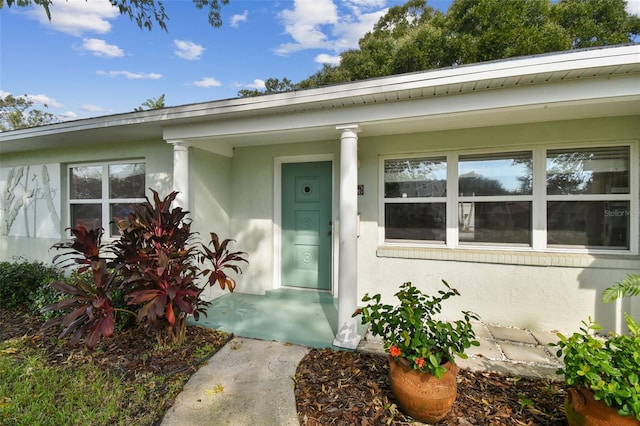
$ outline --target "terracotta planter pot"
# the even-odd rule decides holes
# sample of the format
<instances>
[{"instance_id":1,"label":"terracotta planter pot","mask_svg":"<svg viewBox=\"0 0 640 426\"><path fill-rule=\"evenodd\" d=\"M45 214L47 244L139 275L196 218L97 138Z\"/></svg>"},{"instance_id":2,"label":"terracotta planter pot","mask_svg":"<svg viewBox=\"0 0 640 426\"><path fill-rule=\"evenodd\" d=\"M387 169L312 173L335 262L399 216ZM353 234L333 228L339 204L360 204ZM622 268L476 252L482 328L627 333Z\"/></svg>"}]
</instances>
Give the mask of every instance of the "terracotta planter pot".
<instances>
[{"instance_id":1,"label":"terracotta planter pot","mask_svg":"<svg viewBox=\"0 0 640 426\"><path fill-rule=\"evenodd\" d=\"M591 391L583 388L569 388L567 398L565 402L565 410L568 422L570 426L640 426L640 421L633 417L619 415L616 409L608 406L603 401L595 400Z\"/></svg>"},{"instance_id":2,"label":"terracotta planter pot","mask_svg":"<svg viewBox=\"0 0 640 426\"><path fill-rule=\"evenodd\" d=\"M392 392L396 399L401 410L417 420L427 423L434 423L442 419L450 409L457 397L457 387L456 376L458 372L457 366L448 362L444 365L447 370L443 377L439 379L429 373L422 373L411 368L408 361L402 358L395 359L390 356L389 361L390 368L389 375Z\"/></svg>"}]
</instances>

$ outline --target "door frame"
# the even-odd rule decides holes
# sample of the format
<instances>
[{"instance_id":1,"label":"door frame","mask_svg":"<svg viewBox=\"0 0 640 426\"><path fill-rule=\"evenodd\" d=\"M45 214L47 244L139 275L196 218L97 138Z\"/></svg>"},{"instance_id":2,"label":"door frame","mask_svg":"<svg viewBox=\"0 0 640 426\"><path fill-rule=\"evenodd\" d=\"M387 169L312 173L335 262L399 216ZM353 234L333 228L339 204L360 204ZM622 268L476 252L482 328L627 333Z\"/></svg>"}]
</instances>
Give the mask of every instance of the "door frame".
<instances>
[{"instance_id":1,"label":"door frame","mask_svg":"<svg viewBox=\"0 0 640 426\"><path fill-rule=\"evenodd\" d=\"M330 277L331 275L330 291L333 296L336 288L334 284L336 281L335 254L337 253L336 224L337 190L336 186L334 154L323 154L292 156L274 157L274 199L273 232L273 289L278 289L282 287L281 271L282 257L282 169L282 165L286 163L324 162L328 161L331 162L331 186L332 190L331 201L331 214L332 228ZM301 291L319 291L314 289L309 290L301 289Z\"/></svg>"}]
</instances>

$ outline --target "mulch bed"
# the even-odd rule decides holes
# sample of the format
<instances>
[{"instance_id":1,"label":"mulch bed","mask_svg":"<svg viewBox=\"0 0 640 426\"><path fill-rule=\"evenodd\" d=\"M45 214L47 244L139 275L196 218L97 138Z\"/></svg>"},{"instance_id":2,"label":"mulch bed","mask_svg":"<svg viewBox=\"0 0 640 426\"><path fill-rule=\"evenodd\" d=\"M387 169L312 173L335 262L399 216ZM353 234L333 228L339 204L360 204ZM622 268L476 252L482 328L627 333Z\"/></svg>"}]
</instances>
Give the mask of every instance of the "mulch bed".
<instances>
[{"instance_id":1,"label":"mulch bed","mask_svg":"<svg viewBox=\"0 0 640 426\"><path fill-rule=\"evenodd\" d=\"M71 347L66 339L59 340L60 328L41 330L43 322L39 317L0 309L0 342L14 338L22 339L25 343L45 356L50 365L71 367L92 364L119 375L125 384L140 385L148 389L146 403L134 408L132 424L141 425L159 425L164 412L171 406L182 387L193 373L230 339L231 335L197 326L187 326L187 339L181 346L158 346L154 337L146 336L137 330L118 332L111 338L101 341L94 350L88 350L83 346ZM149 417L155 417L155 421L149 422Z\"/></svg>"},{"instance_id":2,"label":"mulch bed","mask_svg":"<svg viewBox=\"0 0 640 426\"><path fill-rule=\"evenodd\" d=\"M298 414L302 426L333 425L412 425L421 424L400 412L391 393L388 378L388 366L386 357L373 354L342 352L324 349L313 349L304 357L297 370L295 391ZM491 373L476 373L461 369L458 378L458 397L452 409L438 425L567 425L563 408L567 385L558 381L520 378Z\"/></svg>"},{"instance_id":3,"label":"mulch bed","mask_svg":"<svg viewBox=\"0 0 640 426\"><path fill-rule=\"evenodd\" d=\"M312 349L299 364L295 378L295 395L300 424L304 426L335 425L417 425L416 421L400 412L389 389L387 358L378 355L337 351L326 349ZM40 330L43 321L36 316L21 314L0 309L0 341L12 338L23 338L43 351L52 365L77 365L92 362L112 371L118 371L125 380L154 386L158 377L182 377L181 384L213 353L196 358L194 354L205 345L223 347L230 335L199 327L188 327L188 338L184 345L177 347L158 348L154 339L145 337L138 332L120 332L114 337L102 342L93 352L81 347L71 348L67 342L57 340L60 329ZM461 370L458 376L458 398L452 409L439 425L566 425L563 406L567 388L563 382L519 378L489 373L477 373ZM165 380L155 391L151 399L165 410L171 406L175 394L167 398L166 386L170 382Z\"/></svg>"},{"instance_id":4,"label":"mulch bed","mask_svg":"<svg viewBox=\"0 0 640 426\"><path fill-rule=\"evenodd\" d=\"M39 317L0 309L0 341L16 338L25 338L29 344L43 351L52 365L78 365L88 363L99 365L110 371L117 371L125 380L140 380L147 376L169 375L181 373L192 373L196 371L200 363L205 362L214 352L201 355L199 359L194 357L200 348L207 345L219 349L230 339L230 335L197 326L187 326L187 336L185 342L179 346L158 347L156 340L153 336L146 336L137 330L116 331L113 337L100 342L94 350L89 350L82 346L70 347L67 339L59 340L60 328L41 329L43 322Z\"/></svg>"}]
</instances>

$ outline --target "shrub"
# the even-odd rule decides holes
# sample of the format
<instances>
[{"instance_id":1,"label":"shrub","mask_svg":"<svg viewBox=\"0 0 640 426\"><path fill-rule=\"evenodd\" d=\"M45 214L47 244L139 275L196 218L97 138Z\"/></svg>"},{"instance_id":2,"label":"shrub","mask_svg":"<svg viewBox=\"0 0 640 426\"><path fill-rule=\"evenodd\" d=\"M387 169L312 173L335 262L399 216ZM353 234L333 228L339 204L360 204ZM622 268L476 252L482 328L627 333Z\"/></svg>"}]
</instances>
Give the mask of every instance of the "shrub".
<instances>
[{"instance_id":1,"label":"shrub","mask_svg":"<svg viewBox=\"0 0 640 426\"><path fill-rule=\"evenodd\" d=\"M37 312L40 307L36 305L39 298L39 292L48 287L49 283L62 277L62 273L58 269L51 265L47 265L42 262L29 261L23 258L14 258L13 261L4 261L0 262L0 307L11 310L21 310L33 312Z\"/></svg>"},{"instance_id":2,"label":"shrub","mask_svg":"<svg viewBox=\"0 0 640 426\"><path fill-rule=\"evenodd\" d=\"M56 304L65 299L66 294L58 290L54 286L48 285L44 285L37 289L32 306L32 311L41 313L42 318L46 321L67 315L63 310L42 310L47 306ZM115 328L118 330L123 330L136 326L135 318L130 314L122 312L128 308L125 298L125 292L121 290L117 289L112 292L112 304L115 311ZM85 271L79 274L78 270L74 270L64 279L69 282L81 283L85 286L91 286L93 282L93 274L89 271Z\"/></svg>"},{"instance_id":3,"label":"shrub","mask_svg":"<svg viewBox=\"0 0 640 426\"><path fill-rule=\"evenodd\" d=\"M146 330L154 332L160 344L166 339L173 343L181 343L186 335L186 319L191 314L197 320L200 314L206 314L206 308L210 303L201 298L202 289L197 283L200 278L210 285L218 285L223 289L235 290L235 281L227 275L227 269L240 274L239 262L246 262L244 252L230 252L228 246L231 240L220 241L215 233L210 233L212 250L203 244L196 244L185 211L178 207L169 208L177 195L174 191L162 200L153 189L153 200L135 206L126 218L115 218L121 237L114 242L103 246L101 240L103 229L71 228L72 240L58 243L52 247L65 251L54 258L54 263L66 267L79 267L78 274L88 271L92 279L87 282L77 278L52 282L52 287L70 297L43 308L43 312L59 310L68 311L65 316L49 320L44 327L60 325L64 328L61 336L70 335L72 346L84 338L86 347L93 348L101 338L111 336L116 328L116 313L121 312L131 313ZM126 309L117 305L126 300Z\"/></svg>"},{"instance_id":4,"label":"shrub","mask_svg":"<svg viewBox=\"0 0 640 426\"><path fill-rule=\"evenodd\" d=\"M626 323L629 329L629 334L612 334L604 339L595 336L594 332L600 331L601 327L593 321L583 322L584 328L568 337L558 333L560 341L551 345L559 348L556 354L560 357L564 355L564 366L557 371L558 374L563 374L568 385L585 388L592 391L595 399L604 401L606 405L618 409L618 413L623 416L632 416L640 421L640 324L627 314L625 314Z\"/></svg>"}]
</instances>

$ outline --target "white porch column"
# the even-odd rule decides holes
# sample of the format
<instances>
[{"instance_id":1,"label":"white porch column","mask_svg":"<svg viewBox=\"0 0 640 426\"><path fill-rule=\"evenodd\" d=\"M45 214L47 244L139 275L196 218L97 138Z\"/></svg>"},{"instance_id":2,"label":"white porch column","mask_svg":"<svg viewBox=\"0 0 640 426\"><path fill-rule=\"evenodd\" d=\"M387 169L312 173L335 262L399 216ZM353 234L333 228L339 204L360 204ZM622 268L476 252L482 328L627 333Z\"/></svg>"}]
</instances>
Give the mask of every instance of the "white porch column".
<instances>
[{"instance_id":1,"label":"white porch column","mask_svg":"<svg viewBox=\"0 0 640 426\"><path fill-rule=\"evenodd\" d=\"M173 145L173 191L179 191L174 202L174 207L180 207L184 210L190 210L189 197L190 186L189 175L189 145L181 140L169 140L167 142Z\"/></svg>"},{"instance_id":2,"label":"white porch column","mask_svg":"<svg viewBox=\"0 0 640 426\"><path fill-rule=\"evenodd\" d=\"M358 128L356 124L336 126L341 133L340 176L339 223L339 260L338 265L339 269L338 280L338 331L332 345L355 350L361 338L357 333L357 320L351 317L357 307L357 170L357 136Z\"/></svg>"}]
</instances>

